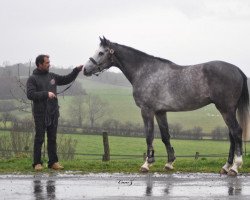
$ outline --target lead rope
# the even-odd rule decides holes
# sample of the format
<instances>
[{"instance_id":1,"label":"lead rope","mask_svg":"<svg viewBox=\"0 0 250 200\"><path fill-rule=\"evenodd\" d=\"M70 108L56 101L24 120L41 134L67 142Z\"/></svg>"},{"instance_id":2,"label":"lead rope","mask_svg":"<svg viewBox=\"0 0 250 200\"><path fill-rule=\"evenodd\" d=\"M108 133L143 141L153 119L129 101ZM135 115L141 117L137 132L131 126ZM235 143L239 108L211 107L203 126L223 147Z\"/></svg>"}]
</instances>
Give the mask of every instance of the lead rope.
<instances>
[{"instance_id":1,"label":"lead rope","mask_svg":"<svg viewBox=\"0 0 250 200\"><path fill-rule=\"evenodd\" d=\"M56 93L57 95L62 93L69 89L74 83L76 79L76 77L72 82L71 84L61 91Z\"/></svg>"}]
</instances>

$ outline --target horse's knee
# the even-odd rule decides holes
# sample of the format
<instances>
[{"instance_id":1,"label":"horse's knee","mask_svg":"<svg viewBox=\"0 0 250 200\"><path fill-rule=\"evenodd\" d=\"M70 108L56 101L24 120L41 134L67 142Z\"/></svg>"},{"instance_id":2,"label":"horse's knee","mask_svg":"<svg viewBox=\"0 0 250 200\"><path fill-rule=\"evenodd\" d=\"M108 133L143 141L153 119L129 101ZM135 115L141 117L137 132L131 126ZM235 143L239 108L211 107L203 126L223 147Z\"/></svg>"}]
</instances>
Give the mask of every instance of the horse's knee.
<instances>
[{"instance_id":1,"label":"horse's knee","mask_svg":"<svg viewBox=\"0 0 250 200\"><path fill-rule=\"evenodd\" d=\"M162 135L162 139L161 139L164 144L167 145L170 143L170 135L168 134L164 134L166 135Z\"/></svg>"}]
</instances>

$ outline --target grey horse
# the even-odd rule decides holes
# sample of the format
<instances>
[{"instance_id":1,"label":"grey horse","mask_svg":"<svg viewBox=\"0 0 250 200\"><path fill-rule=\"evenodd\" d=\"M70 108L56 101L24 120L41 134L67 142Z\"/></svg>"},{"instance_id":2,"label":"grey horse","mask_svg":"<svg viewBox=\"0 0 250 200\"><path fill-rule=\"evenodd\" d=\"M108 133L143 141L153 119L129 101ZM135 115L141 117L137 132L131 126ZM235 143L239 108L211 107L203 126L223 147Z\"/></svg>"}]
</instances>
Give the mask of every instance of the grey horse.
<instances>
[{"instance_id":1,"label":"grey horse","mask_svg":"<svg viewBox=\"0 0 250 200\"><path fill-rule=\"evenodd\" d=\"M104 37L100 39L100 45L94 56L89 59L85 65L83 74L87 76L96 75L113 66L117 67L121 70L132 85L133 89L133 95L136 105L140 107L145 129L147 148L147 157L146 161L141 167L141 172L148 172L150 167L155 160L154 155L153 141L154 137L154 117L155 115L161 134L162 140L165 145L168 157L165 169L173 169L173 163L176 159L173 147L171 145L166 112L188 111L197 109L212 103L214 104L221 114L229 130L230 146L228 160L221 169L220 173L236 176L238 172L238 168L243 164L242 155L242 137L245 139L249 137L249 132L247 130L249 119L249 114L248 110L249 104L249 98L247 82L247 77L239 68L231 64L221 61L213 61L200 64L185 66L178 65L168 60L152 56L140 51L127 46L111 42ZM238 124L236 113L238 114Z\"/></svg>"}]
</instances>

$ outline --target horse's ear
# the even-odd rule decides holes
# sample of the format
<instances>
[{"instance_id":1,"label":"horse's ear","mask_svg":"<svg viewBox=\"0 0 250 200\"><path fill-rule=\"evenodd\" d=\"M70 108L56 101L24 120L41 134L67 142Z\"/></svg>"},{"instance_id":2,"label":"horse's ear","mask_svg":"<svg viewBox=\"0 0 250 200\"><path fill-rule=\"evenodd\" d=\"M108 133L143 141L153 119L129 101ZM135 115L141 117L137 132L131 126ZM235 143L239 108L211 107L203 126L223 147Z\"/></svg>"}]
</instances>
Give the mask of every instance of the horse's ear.
<instances>
[{"instance_id":1,"label":"horse's ear","mask_svg":"<svg viewBox=\"0 0 250 200\"><path fill-rule=\"evenodd\" d=\"M102 42L104 40L99 36L100 41Z\"/></svg>"},{"instance_id":2,"label":"horse's ear","mask_svg":"<svg viewBox=\"0 0 250 200\"><path fill-rule=\"evenodd\" d=\"M109 46L110 45L110 41L103 36L103 42L104 46Z\"/></svg>"},{"instance_id":3,"label":"horse's ear","mask_svg":"<svg viewBox=\"0 0 250 200\"><path fill-rule=\"evenodd\" d=\"M99 38L101 43L99 44L103 45L104 44L104 40L99 36Z\"/></svg>"},{"instance_id":4,"label":"horse's ear","mask_svg":"<svg viewBox=\"0 0 250 200\"><path fill-rule=\"evenodd\" d=\"M103 35L103 40L105 45L107 45L107 40Z\"/></svg>"}]
</instances>

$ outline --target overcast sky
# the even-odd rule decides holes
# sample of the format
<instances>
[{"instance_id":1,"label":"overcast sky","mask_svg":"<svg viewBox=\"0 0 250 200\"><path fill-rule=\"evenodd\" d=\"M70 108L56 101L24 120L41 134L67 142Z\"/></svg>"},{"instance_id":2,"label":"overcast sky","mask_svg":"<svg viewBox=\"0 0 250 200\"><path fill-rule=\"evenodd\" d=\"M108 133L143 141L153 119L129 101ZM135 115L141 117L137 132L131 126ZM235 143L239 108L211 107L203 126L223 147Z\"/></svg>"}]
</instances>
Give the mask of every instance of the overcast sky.
<instances>
[{"instance_id":1,"label":"overcast sky","mask_svg":"<svg viewBox=\"0 0 250 200\"><path fill-rule=\"evenodd\" d=\"M250 0L154 0L91 0L87 1L81 0L0 0L0 65L7 61L12 64L33 61L39 53L49 54L53 65L65 67L74 66L85 63L89 57L93 55L99 44L99 36L103 35L112 41L138 49L152 55L165 58L182 65L195 64L213 60L223 60L238 65L250 78Z\"/></svg>"}]
</instances>

